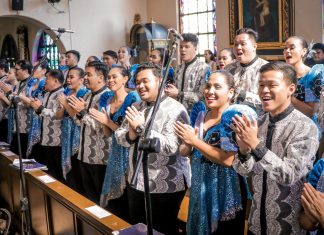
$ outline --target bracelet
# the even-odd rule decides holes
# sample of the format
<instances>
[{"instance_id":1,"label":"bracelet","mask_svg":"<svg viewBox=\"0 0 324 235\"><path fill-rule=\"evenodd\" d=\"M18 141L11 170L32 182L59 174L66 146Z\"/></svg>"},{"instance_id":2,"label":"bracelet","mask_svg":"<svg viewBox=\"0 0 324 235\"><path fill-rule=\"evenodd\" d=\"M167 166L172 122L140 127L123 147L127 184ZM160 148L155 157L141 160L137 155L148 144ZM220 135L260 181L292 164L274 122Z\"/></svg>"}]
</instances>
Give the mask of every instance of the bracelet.
<instances>
[{"instance_id":1,"label":"bracelet","mask_svg":"<svg viewBox=\"0 0 324 235\"><path fill-rule=\"evenodd\" d=\"M40 114L41 114L44 108L45 107L41 105L36 111L35 109L35 113L39 115Z\"/></svg>"},{"instance_id":2,"label":"bracelet","mask_svg":"<svg viewBox=\"0 0 324 235\"><path fill-rule=\"evenodd\" d=\"M87 111L88 110L84 109L83 110L82 109L78 115L79 117L80 115L80 119L84 117L87 113Z\"/></svg>"}]
</instances>

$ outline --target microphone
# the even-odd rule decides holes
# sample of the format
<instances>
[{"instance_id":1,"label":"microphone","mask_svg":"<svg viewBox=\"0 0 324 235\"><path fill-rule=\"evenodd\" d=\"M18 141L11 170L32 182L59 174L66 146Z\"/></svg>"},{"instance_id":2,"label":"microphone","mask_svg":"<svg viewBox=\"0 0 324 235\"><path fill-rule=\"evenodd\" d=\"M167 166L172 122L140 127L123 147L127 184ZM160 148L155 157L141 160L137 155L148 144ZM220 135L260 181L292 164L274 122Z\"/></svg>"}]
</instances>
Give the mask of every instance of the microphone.
<instances>
[{"instance_id":1,"label":"microphone","mask_svg":"<svg viewBox=\"0 0 324 235\"><path fill-rule=\"evenodd\" d=\"M183 41L183 37L182 36L178 31L173 28L171 28L167 30L171 33L172 33L173 36L182 41Z\"/></svg>"},{"instance_id":2,"label":"microphone","mask_svg":"<svg viewBox=\"0 0 324 235\"><path fill-rule=\"evenodd\" d=\"M68 29L62 28L47 28L44 30L49 30L56 31L60 33L74 33L74 31Z\"/></svg>"}]
</instances>

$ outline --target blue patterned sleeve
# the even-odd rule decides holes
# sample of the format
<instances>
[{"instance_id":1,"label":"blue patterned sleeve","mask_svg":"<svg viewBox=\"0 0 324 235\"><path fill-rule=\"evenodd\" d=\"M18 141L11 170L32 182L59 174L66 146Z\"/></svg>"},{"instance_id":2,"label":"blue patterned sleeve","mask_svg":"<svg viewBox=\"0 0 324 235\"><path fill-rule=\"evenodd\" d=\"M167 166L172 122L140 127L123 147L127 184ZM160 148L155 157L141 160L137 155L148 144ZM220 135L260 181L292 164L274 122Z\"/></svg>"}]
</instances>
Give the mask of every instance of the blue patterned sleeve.
<instances>
[{"instance_id":1,"label":"blue patterned sleeve","mask_svg":"<svg viewBox=\"0 0 324 235\"><path fill-rule=\"evenodd\" d=\"M193 128L195 126L196 120L198 116L198 114L202 111L206 111L206 106L204 102L203 101L199 101L195 103L190 114L190 124Z\"/></svg>"},{"instance_id":2,"label":"blue patterned sleeve","mask_svg":"<svg viewBox=\"0 0 324 235\"><path fill-rule=\"evenodd\" d=\"M129 71L130 69L129 73L130 71L130 77L128 82L127 83L127 87L131 89L135 89L136 88L135 79L135 74L139 65L140 64L134 64L130 67Z\"/></svg>"},{"instance_id":3,"label":"blue patterned sleeve","mask_svg":"<svg viewBox=\"0 0 324 235\"><path fill-rule=\"evenodd\" d=\"M305 102L314 102L316 103L320 101L320 96L324 78L323 79L324 71L324 65L320 64L316 65L314 65L308 74L307 85L305 88Z\"/></svg>"},{"instance_id":4,"label":"blue patterned sleeve","mask_svg":"<svg viewBox=\"0 0 324 235\"><path fill-rule=\"evenodd\" d=\"M324 160L323 158L319 160L317 162L308 176L308 182L315 188L316 188L318 181L321 175L324 174Z\"/></svg>"}]
</instances>

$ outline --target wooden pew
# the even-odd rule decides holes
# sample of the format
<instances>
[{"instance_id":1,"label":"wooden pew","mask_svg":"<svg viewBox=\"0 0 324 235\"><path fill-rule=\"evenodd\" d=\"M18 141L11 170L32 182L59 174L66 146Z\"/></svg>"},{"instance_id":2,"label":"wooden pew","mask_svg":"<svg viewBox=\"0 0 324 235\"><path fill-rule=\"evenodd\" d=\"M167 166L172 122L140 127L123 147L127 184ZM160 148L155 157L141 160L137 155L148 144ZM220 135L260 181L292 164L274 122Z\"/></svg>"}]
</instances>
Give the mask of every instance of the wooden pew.
<instances>
[{"instance_id":1,"label":"wooden pew","mask_svg":"<svg viewBox=\"0 0 324 235\"><path fill-rule=\"evenodd\" d=\"M94 203L58 181L50 183L43 183L38 177L47 174L40 170L25 173L30 209L32 224L32 232L35 234L48 235L57 234L61 235L84 234L112 234L112 231L118 230L129 227L131 225L116 216L112 215L100 219L85 209L96 204ZM6 156L4 151L0 151L0 196L1 200L13 215L16 222L16 228L19 229L19 224L21 220L20 205L20 190L19 171L9 166L17 156Z\"/></svg>"}]
</instances>

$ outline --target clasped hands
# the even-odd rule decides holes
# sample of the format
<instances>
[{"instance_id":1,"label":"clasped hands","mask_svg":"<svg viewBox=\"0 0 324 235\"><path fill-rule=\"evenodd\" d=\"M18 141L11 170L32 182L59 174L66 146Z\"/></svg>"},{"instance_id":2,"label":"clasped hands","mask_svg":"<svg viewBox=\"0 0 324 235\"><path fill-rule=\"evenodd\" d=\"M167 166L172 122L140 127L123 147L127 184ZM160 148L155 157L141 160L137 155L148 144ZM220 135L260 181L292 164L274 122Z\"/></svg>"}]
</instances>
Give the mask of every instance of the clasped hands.
<instances>
[{"instance_id":1,"label":"clasped hands","mask_svg":"<svg viewBox=\"0 0 324 235\"><path fill-rule=\"evenodd\" d=\"M308 183L305 183L302 191L301 202L304 209L304 212L310 220L314 223L321 223L322 227L324 226L324 193L321 192L316 190L313 186Z\"/></svg>"},{"instance_id":2,"label":"clasped hands","mask_svg":"<svg viewBox=\"0 0 324 235\"><path fill-rule=\"evenodd\" d=\"M145 124L145 119L144 112L140 111L139 111L135 108L137 107L131 106L127 108L126 113L126 119L128 122L130 128L135 132L137 127Z\"/></svg>"},{"instance_id":3,"label":"clasped hands","mask_svg":"<svg viewBox=\"0 0 324 235\"><path fill-rule=\"evenodd\" d=\"M194 128L192 127L188 124L183 123L179 121L178 120L174 126L175 133L184 143L188 145L193 146L196 140L198 140L198 128Z\"/></svg>"},{"instance_id":4,"label":"clasped hands","mask_svg":"<svg viewBox=\"0 0 324 235\"><path fill-rule=\"evenodd\" d=\"M239 147L242 154L246 154L252 150L254 150L260 142L260 141L257 136L258 134L258 127L256 119L252 119L252 122L248 119L246 115L242 114L242 117L236 114L232 119L233 123L231 125L232 130L235 132L236 136L236 141Z\"/></svg>"},{"instance_id":5,"label":"clasped hands","mask_svg":"<svg viewBox=\"0 0 324 235\"><path fill-rule=\"evenodd\" d=\"M82 98L78 98L74 95L70 95L72 96L67 97L67 102L71 108L72 108L77 112L79 113L86 108L87 103Z\"/></svg>"}]
</instances>

